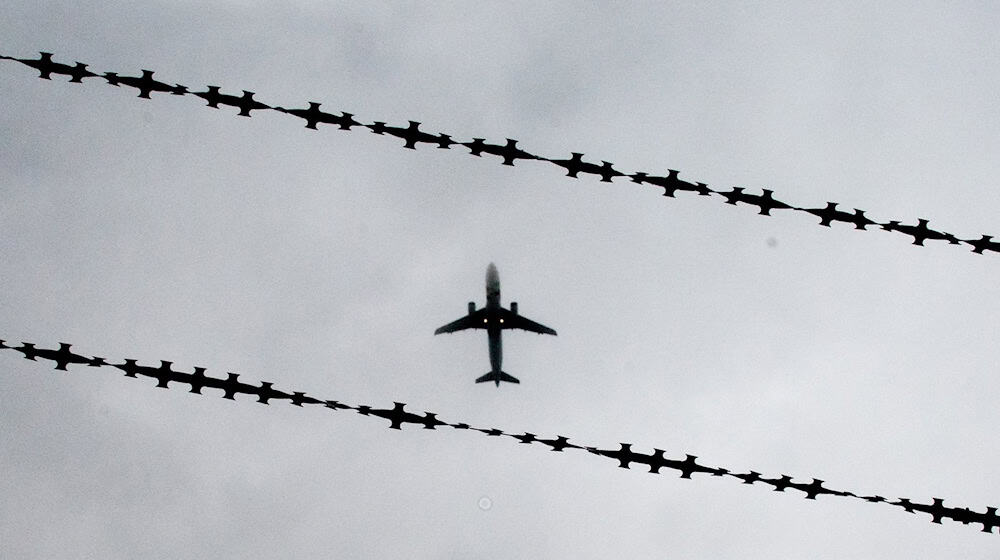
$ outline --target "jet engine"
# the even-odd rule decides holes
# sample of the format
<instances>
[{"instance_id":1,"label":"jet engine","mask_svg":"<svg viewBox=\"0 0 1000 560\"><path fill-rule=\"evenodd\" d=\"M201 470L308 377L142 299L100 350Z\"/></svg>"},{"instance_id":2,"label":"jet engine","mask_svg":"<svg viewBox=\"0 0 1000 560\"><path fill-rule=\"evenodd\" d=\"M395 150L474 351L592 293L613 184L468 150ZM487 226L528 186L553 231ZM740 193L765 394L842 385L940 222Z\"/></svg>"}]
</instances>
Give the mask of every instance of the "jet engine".
<instances>
[{"instance_id":1,"label":"jet engine","mask_svg":"<svg viewBox=\"0 0 1000 560\"><path fill-rule=\"evenodd\" d=\"M468 314L470 315L474 313L476 309L476 305L475 302L469 302L468 305Z\"/></svg>"},{"instance_id":2,"label":"jet engine","mask_svg":"<svg viewBox=\"0 0 1000 560\"><path fill-rule=\"evenodd\" d=\"M514 315L518 314L518 303L516 302L511 302L510 306L510 310Z\"/></svg>"}]
</instances>

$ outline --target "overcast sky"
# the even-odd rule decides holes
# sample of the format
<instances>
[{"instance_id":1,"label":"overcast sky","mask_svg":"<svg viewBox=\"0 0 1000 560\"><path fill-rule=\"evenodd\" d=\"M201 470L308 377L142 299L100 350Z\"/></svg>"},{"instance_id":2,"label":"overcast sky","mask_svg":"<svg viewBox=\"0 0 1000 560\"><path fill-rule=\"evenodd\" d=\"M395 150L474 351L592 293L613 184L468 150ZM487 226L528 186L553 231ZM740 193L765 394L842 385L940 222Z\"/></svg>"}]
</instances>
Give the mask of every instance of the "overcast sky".
<instances>
[{"instance_id":1,"label":"overcast sky","mask_svg":"<svg viewBox=\"0 0 1000 560\"><path fill-rule=\"evenodd\" d=\"M812 215L787 209L759 217L754 207L683 192L671 200L656 187L584 174L574 180L552 163L469 157L467 148L405 150L401 140L362 128L306 130L299 118L268 110L243 119L232 106L213 110L197 97L156 94L148 101L99 79L46 81L17 61L0 61L0 280L1 338L50 348L68 341L82 354L193 368L349 403L437 412L442 419L616 449L619 442L736 471L824 479L831 488L983 510L1000 502L996 275L1000 257L937 241L917 248L906 235L838 223L824 229ZM86 62L93 71L137 76L142 68L197 92L212 84L270 105L351 112L362 123L420 121L422 130L502 144L507 137L542 157L611 161L619 171L666 175L669 168L720 191L767 188L788 205L821 209L830 200L880 221L930 219L930 227L966 239L999 234L1000 16L991 3L689 4L634 3L368 4L341 3L49 2L7 0L0 23L0 55ZM995 557L998 535L883 504L742 485L734 478L654 476L575 449L563 453L453 428L388 430L384 420L341 411L193 395L107 369L72 366L67 374L0 351L0 556L7 558L403 557L414 558L830 558ZM484 274L490 261L498 265L505 303L518 300L522 314L558 330L558 337L506 332L504 370L522 380L518 386L473 383L490 368L482 331L433 336L434 329L465 314L467 301L484 302Z\"/></svg>"}]
</instances>

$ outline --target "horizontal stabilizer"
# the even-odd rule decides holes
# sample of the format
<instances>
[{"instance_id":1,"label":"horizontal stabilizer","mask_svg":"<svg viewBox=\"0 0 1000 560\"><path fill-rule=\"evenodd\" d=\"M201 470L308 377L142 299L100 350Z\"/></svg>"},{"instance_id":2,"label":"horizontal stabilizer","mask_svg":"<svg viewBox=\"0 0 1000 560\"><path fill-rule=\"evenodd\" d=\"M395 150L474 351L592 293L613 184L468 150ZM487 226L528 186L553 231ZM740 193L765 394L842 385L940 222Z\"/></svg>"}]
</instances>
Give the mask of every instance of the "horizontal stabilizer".
<instances>
[{"instance_id":1,"label":"horizontal stabilizer","mask_svg":"<svg viewBox=\"0 0 1000 560\"><path fill-rule=\"evenodd\" d=\"M504 372L500 371L501 372L490 372L482 376L475 381L478 383L493 381L499 387L500 382L519 383L518 379Z\"/></svg>"}]
</instances>

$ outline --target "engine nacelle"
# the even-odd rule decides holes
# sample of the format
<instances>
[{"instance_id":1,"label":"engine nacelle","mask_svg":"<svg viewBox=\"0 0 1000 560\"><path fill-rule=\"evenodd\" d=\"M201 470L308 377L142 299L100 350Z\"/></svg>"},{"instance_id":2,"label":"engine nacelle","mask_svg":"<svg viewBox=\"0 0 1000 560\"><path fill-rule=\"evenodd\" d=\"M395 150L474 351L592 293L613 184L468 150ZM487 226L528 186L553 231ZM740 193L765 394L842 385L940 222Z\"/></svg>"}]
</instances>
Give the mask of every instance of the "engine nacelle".
<instances>
[{"instance_id":1,"label":"engine nacelle","mask_svg":"<svg viewBox=\"0 0 1000 560\"><path fill-rule=\"evenodd\" d=\"M510 310L514 315L518 314L518 303L516 302L511 302L510 306Z\"/></svg>"},{"instance_id":2,"label":"engine nacelle","mask_svg":"<svg viewBox=\"0 0 1000 560\"><path fill-rule=\"evenodd\" d=\"M468 305L468 314L470 315L474 313L476 309L476 305L475 302L469 302Z\"/></svg>"}]
</instances>

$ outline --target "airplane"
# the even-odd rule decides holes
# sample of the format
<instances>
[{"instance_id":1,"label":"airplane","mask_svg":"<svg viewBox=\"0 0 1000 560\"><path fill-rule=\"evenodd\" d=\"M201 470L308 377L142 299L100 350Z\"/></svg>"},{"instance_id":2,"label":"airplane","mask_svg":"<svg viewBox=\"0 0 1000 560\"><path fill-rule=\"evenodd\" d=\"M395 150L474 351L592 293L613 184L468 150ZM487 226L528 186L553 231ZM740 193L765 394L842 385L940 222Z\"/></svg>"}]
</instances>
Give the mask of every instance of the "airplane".
<instances>
[{"instance_id":1,"label":"airplane","mask_svg":"<svg viewBox=\"0 0 1000 560\"><path fill-rule=\"evenodd\" d=\"M501 382L520 383L518 379L502 371L502 341L501 334L503 329L520 329L538 333L556 335L555 330L525 318L519 314L517 302L510 302L510 309L503 308L500 302L500 285L499 276L495 264L489 263L486 275L486 307L477 310L475 302L469 302L467 315L437 329L434 334L449 333L472 328L486 329L488 336L491 371L477 379L476 383L493 381L498 388Z\"/></svg>"}]
</instances>

